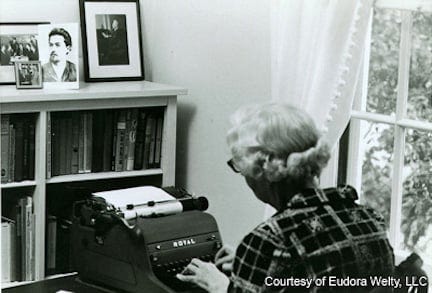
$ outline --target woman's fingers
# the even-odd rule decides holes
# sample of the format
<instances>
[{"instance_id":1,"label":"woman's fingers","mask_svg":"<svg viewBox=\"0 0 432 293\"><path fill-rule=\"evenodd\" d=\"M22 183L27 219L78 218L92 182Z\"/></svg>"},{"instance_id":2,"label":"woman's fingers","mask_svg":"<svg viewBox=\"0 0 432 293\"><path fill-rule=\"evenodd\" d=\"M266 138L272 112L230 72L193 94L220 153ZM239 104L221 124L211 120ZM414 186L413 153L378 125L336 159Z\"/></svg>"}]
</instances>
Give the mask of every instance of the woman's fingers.
<instances>
[{"instance_id":1,"label":"woman's fingers","mask_svg":"<svg viewBox=\"0 0 432 293\"><path fill-rule=\"evenodd\" d=\"M215 260L215 265L219 267L220 266L224 264L225 263L229 263L233 262L234 257L232 256L234 255L225 255L225 256Z\"/></svg>"},{"instance_id":2,"label":"woman's fingers","mask_svg":"<svg viewBox=\"0 0 432 293\"><path fill-rule=\"evenodd\" d=\"M184 269L182 272L182 274L195 275L197 273L199 269L197 265L192 263L189 263Z\"/></svg>"},{"instance_id":3,"label":"woman's fingers","mask_svg":"<svg viewBox=\"0 0 432 293\"><path fill-rule=\"evenodd\" d=\"M182 281L186 282L190 282L195 283L197 282L197 278L196 275L183 275L183 273L181 274L176 274L176 278Z\"/></svg>"},{"instance_id":4,"label":"woman's fingers","mask_svg":"<svg viewBox=\"0 0 432 293\"><path fill-rule=\"evenodd\" d=\"M216 253L215 257L215 261L219 260L218 259L227 255L234 254L234 251L232 247L227 245L225 245Z\"/></svg>"},{"instance_id":5,"label":"woman's fingers","mask_svg":"<svg viewBox=\"0 0 432 293\"><path fill-rule=\"evenodd\" d=\"M202 266L202 265L206 263L197 258L193 258L190 263L191 264L198 267Z\"/></svg>"}]
</instances>

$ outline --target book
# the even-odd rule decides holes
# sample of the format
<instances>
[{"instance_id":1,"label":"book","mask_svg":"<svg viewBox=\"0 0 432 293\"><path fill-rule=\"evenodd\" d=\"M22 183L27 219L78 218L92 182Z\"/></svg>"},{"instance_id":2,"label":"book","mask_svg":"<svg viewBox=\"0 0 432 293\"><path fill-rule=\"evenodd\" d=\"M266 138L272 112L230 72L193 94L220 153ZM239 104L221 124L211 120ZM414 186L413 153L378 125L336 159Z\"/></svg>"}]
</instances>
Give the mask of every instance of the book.
<instances>
[{"instance_id":1,"label":"book","mask_svg":"<svg viewBox=\"0 0 432 293\"><path fill-rule=\"evenodd\" d=\"M2 239L1 244L1 258L2 278L2 282L9 282L16 281L16 246L15 248L16 233L15 222L9 219L2 217L1 230Z\"/></svg>"},{"instance_id":2,"label":"book","mask_svg":"<svg viewBox=\"0 0 432 293\"><path fill-rule=\"evenodd\" d=\"M72 163L73 144L72 140L73 138L72 127L73 129L72 113L65 113L65 129L63 130L65 133L65 139L66 143L65 148L65 173L63 174L71 174L72 172Z\"/></svg>"},{"instance_id":3,"label":"book","mask_svg":"<svg viewBox=\"0 0 432 293\"><path fill-rule=\"evenodd\" d=\"M19 251L21 262L20 264L21 268L21 273L20 280L22 281L26 281L27 273L27 267L26 269L27 261L26 247L27 242L26 238L27 238L26 220L27 214L26 216L27 211L26 208L27 202L27 198L25 197L19 200L20 211L19 214L19 226L20 224L19 230L20 238L19 236L20 242L20 253Z\"/></svg>"},{"instance_id":4,"label":"book","mask_svg":"<svg viewBox=\"0 0 432 293\"><path fill-rule=\"evenodd\" d=\"M29 150L30 141L29 134L29 127L31 123L29 117L23 117L23 156L22 175L22 179L24 180L28 180L29 178L29 155L30 157Z\"/></svg>"},{"instance_id":5,"label":"book","mask_svg":"<svg viewBox=\"0 0 432 293\"><path fill-rule=\"evenodd\" d=\"M10 164L9 160L10 154L9 156L10 147L9 149L10 135L10 115L5 114L7 115L1 115L1 183L5 183L10 181L10 169L9 164Z\"/></svg>"},{"instance_id":6,"label":"book","mask_svg":"<svg viewBox=\"0 0 432 293\"><path fill-rule=\"evenodd\" d=\"M25 256L25 281L32 281L34 278L34 225L33 206L32 197L28 196L27 195L25 203L25 219L24 217L25 225Z\"/></svg>"},{"instance_id":7,"label":"book","mask_svg":"<svg viewBox=\"0 0 432 293\"><path fill-rule=\"evenodd\" d=\"M126 111L124 110L120 110L118 116L116 132L116 143L115 164L115 171L123 171L124 159L124 146L125 142L126 120Z\"/></svg>"},{"instance_id":8,"label":"book","mask_svg":"<svg viewBox=\"0 0 432 293\"><path fill-rule=\"evenodd\" d=\"M84 112L79 112L79 127L78 156L78 173L84 173L84 155L85 151L84 144L84 140L85 132L84 134L86 116Z\"/></svg>"},{"instance_id":9,"label":"book","mask_svg":"<svg viewBox=\"0 0 432 293\"><path fill-rule=\"evenodd\" d=\"M146 169L150 167L150 154L153 158L154 150L153 152L151 144L152 140L152 135L154 132L156 120L153 113L149 112L147 116L145 134L144 142L143 159L143 169ZM152 162L153 164L153 159L152 160L151 158Z\"/></svg>"},{"instance_id":10,"label":"book","mask_svg":"<svg viewBox=\"0 0 432 293\"><path fill-rule=\"evenodd\" d=\"M93 143L93 116L92 112L86 112L85 114L84 141L84 172L89 174L92 170L92 165Z\"/></svg>"},{"instance_id":11,"label":"book","mask_svg":"<svg viewBox=\"0 0 432 293\"><path fill-rule=\"evenodd\" d=\"M28 173L28 179L32 180L35 179L35 130L35 123L33 122L29 124L29 144Z\"/></svg>"},{"instance_id":12,"label":"book","mask_svg":"<svg viewBox=\"0 0 432 293\"><path fill-rule=\"evenodd\" d=\"M113 111L109 110L105 112L104 120L103 125L104 123L103 146L103 171L111 171L112 169L112 160L113 144L114 136L113 138L114 128L114 115Z\"/></svg>"},{"instance_id":13,"label":"book","mask_svg":"<svg viewBox=\"0 0 432 293\"><path fill-rule=\"evenodd\" d=\"M13 124L14 124L15 132L15 150L14 159L15 165L14 176L14 180L15 182L19 182L23 180L23 176L24 170L23 172L24 158L24 121L21 119L14 119Z\"/></svg>"},{"instance_id":14,"label":"book","mask_svg":"<svg viewBox=\"0 0 432 293\"><path fill-rule=\"evenodd\" d=\"M155 166L155 153L156 141L156 137L157 119L156 114L152 114L154 115L149 116L150 130L149 141L149 148L148 163L148 167L150 168L154 168Z\"/></svg>"},{"instance_id":15,"label":"book","mask_svg":"<svg viewBox=\"0 0 432 293\"><path fill-rule=\"evenodd\" d=\"M79 112L76 112L72 114L72 145L71 166L71 174L75 174L79 173L79 151L80 121L80 116Z\"/></svg>"},{"instance_id":16,"label":"book","mask_svg":"<svg viewBox=\"0 0 432 293\"><path fill-rule=\"evenodd\" d=\"M93 127L92 131L93 137L92 136L93 141L92 150L92 172L103 172L104 156L104 132L105 134L104 127L105 129L104 120L104 111L95 111L93 114Z\"/></svg>"},{"instance_id":17,"label":"book","mask_svg":"<svg viewBox=\"0 0 432 293\"><path fill-rule=\"evenodd\" d=\"M112 147L111 166L111 171L116 171L116 162L117 144L117 127L119 112L117 111L113 111L113 123L112 136L113 134L112 143Z\"/></svg>"},{"instance_id":18,"label":"book","mask_svg":"<svg viewBox=\"0 0 432 293\"><path fill-rule=\"evenodd\" d=\"M147 114L145 110L140 108L138 116L138 120L136 134L135 149L134 166L134 170L139 170L143 169L143 164L144 146L145 140L146 120Z\"/></svg>"},{"instance_id":19,"label":"book","mask_svg":"<svg viewBox=\"0 0 432 293\"><path fill-rule=\"evenodd\" d=\"M156 135L155 150L154 167L156 168L160 168L161 164L162 144L163 124L164 119L163 118L163 112L159 114L157 118Z\"/></svg>"},{"instance_id":20,"label":"book","mask_svg":"<svg viewBox=\"0 0 432 293\"><path fill-rule=\"evenodd\" d=\"M53 162L52 158L53 154L52 139L53 141L52 122L52 116L51 112L47 112L47 125L46 146L46 152L47 150L46 159L46 173L47 178L51 178L53 175L52 171L53 167Z\"/></svg>"},{"instance_id":21,"label":"book","mask_svg":"<svg viewBox=\"0 0 432 293\"><path fill-rule=\"evenodd\" d=\"M138 120L138 109L133 109L129 111L131 112L127 136L128 136L128 145L127 149L126 166L126 171L130 171L134 169L135 151L136 136Z\"/></svg>"},{"instance_id":22,"label":"book","mask_svg":"<svg viewBox=\"0 0 432 293\"><path fill-rule=\"evenodd\" d=\"M15 253L16 259L15 267L16 271L15 275L17 281L23 280L22 274L22 261L23 257L22 250L22 241L23 227L22 220L23 208L21 202L21 198L16 205L15 207L16 223L16 232Z\"/></svg>"},{"instance_id":23,"label":"book","mask_svg":"<svg viewBox=\"0 0 432 293\"><path fill-rule=\"evenodd\" d=\"M127 159L128 155L129 139L129 133L131 125L131 109L127 109L126 111L126 115L125 134L124 140L123 155L123 171L126 171L127 169Z\"/></svg>"},{"instance_id":24,"label":"book","mask_svg":"<svg viewBox=\"0 0 432 293\"><path fill-rule=\"evenodd\" d=\"M47 229L46 234L47 232L46 255L46 266L47 274L54 274L56 271L56 254L57 232L57 220L56 216L48 215L47 220Z\"/></svg>"},{"instance_id":25,"label":"book","mask_svg":"<svg viewBox=\"0 0 432 293\"><path fill-rule=\"evenodd\" d=\"M58 149L54 149L55 154L57 151L58 155L58 159L59 173L58 175L63 175L67 174L66 165L67 142L67 135L68 135L66 130L67 126L67 122L65 117L61 116L58 120L56 124L57 124L56 129L58 130L56 136L57 134L58 141L57 145Z\"/></svg>"},{"instance_id":26,"label":"book","mask_svg":"<svg viewBox=\"0 0 432 293\"><path fill-rule=\"evenodd\" d=\"M16 133L15 128L13 124L10 124L9 127L9 160L8 158L9 164L9 182L14 182L15 180L15 164L16 166L15 153L16 150L15 145L15 139Z\"/></svg>"}]
</instances>

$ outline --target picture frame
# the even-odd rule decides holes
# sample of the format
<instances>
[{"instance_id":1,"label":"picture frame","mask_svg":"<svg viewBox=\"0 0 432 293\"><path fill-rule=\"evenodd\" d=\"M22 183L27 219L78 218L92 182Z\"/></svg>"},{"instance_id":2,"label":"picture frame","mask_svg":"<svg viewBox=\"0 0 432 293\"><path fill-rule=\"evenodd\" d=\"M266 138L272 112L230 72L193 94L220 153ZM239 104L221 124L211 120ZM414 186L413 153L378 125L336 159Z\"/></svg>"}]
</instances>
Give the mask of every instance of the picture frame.
<instances>
[{"instance_id":1,"label":"picture frame","mask_svg":"<svg viewBox=\"0 0 432 293\"><path fill-rule=\"evenodd\" d=\"M38 32L38 25L43 24L49 24L49 22L0 22L0 85L12 85L16 84L15 73L15 69L14 65L15 61L39 61L39 50L37 38Z\"/></svg>"},{"instance_id":2,"label":"picture frame","mask_svg":"<svg viewBox=\"0 0 432 293\"><path fill-rule=\"evenodd\" d=\"M144 80L144 68L142 42L140 10L139 0L108 0L104 1L96 0L80 0L80 6L81 28L83 48L84 72L85 81L89 82L106 81L119 81Z\"/></svg>"},{"instance_id":3,"label":"picture frame","mask_svg":"<svg viewBox=\"0 0 432 293\"><path fill-rule=\"evenodd\" d=\"M14 65L15 69L15 73L16 85L17 89L38 89L42 88L42 67L40 61L15 61Z\"/></svg>"}]
</instances>

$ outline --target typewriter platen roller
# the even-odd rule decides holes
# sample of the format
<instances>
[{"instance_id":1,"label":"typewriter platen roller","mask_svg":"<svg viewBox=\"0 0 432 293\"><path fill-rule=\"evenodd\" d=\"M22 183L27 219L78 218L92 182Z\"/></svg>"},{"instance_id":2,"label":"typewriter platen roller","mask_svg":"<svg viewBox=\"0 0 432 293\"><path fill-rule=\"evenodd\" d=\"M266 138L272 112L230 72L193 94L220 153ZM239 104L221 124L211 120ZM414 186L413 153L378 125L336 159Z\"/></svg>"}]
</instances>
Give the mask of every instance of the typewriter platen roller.
<instances>
[{"instance_id":1,"label":"typewriter platen roller","mask_svg":"<svg viewBox=\"0 0 432 293\"><path fill-rule=\"evenodd\" d=\"M100 200L89 200L76 204L74 211L75 216L72 227L73 255L75 266L82 281L122 292L193 292L201 290L188 283L184 283L175 278L176 274L181 272L192 258L199 258L205 261L213 261L216 253L222 245L221 239L215 219L209 214L202 211L193 210L165 216L153 217L139 217L126 221L119 211Z\"/></svg>"}]
</instances>

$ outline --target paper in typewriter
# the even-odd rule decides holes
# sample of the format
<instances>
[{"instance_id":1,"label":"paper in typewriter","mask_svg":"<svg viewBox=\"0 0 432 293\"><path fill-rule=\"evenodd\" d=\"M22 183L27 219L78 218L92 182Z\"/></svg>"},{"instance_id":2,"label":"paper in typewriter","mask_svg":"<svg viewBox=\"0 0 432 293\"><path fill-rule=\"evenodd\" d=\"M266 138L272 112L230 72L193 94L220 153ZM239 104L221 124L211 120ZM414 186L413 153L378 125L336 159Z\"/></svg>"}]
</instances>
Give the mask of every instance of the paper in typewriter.
<instances>
[{"instance_id":1,"label":"paper in typewriter","mask_svg":"<svg viewBox=\"0 0 432 293\"><path fill-rule=\"evenodd\" d=\"M159 188L151 186L142 186L138 187L123 189L108 191L93 193L93 196L103 197L107 202L122 210L126 209L126 205L137 205L144 204L150 201L159 202L170 200L174 200L174 197L163 190Z\"/></svg>"}]
</instances>

